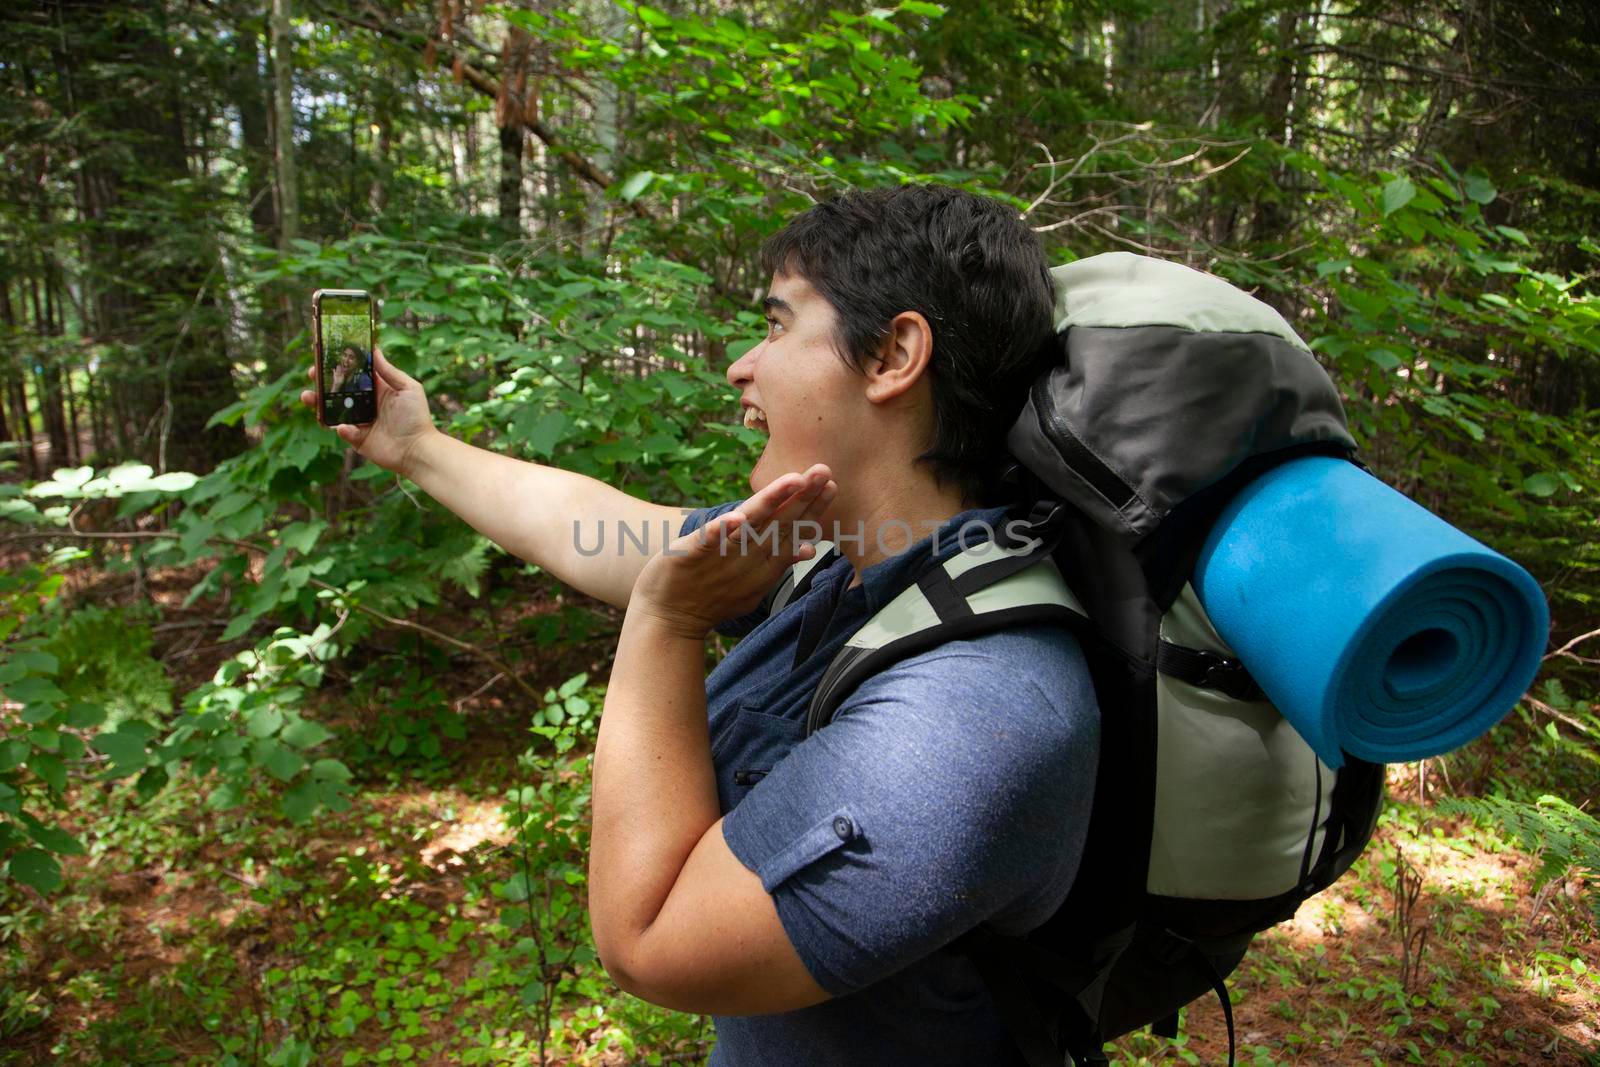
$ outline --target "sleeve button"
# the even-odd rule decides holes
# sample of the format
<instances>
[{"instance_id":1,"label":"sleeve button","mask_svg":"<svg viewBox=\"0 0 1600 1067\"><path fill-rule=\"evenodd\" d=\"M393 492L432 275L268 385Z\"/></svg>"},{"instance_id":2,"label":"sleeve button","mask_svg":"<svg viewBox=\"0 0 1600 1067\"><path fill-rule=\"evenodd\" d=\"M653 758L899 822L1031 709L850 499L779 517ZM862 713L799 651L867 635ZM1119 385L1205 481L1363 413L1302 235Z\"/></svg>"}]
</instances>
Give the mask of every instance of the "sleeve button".
<instances>
[{"instance_id":1,"label":"sleeve button","mask_svg":"<svg viewBox=\"0 0 1600 1067\"><path fill-rule=\"evenodd\" d=\"M847 841L851 839L854 831L853 824L849 818L842 816L838 816L833 820L832 827L837 836L842 840Z\"/></svg>"}]
</instances>

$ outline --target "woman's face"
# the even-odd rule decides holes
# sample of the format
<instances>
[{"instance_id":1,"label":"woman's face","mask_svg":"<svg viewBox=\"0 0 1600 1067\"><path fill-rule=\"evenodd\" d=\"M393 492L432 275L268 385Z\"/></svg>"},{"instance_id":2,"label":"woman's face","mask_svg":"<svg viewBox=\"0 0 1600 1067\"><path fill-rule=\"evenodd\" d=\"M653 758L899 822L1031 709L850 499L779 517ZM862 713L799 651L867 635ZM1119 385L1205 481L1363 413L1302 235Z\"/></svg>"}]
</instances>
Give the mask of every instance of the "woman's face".
<instances>
[{"instance_id":1,"label":"woman's face","mask_svg":"<svg viewBox=\"0 0 1600 1067\"><path fill-rule=\"evenodd\" d=\"M767 444L749 476L750 490L757 491L785 472L802 471L815 462L827 463L842 486L855 466L854 459L868 443L850 432L864 403L862 378L840 353L836 339L837 317L830 303L803 278L788 274L774 275L765 306L768 327L765 338L728 368L727 379L739 391L745 425L767 434Z\"/></svg>"}]
</instances>

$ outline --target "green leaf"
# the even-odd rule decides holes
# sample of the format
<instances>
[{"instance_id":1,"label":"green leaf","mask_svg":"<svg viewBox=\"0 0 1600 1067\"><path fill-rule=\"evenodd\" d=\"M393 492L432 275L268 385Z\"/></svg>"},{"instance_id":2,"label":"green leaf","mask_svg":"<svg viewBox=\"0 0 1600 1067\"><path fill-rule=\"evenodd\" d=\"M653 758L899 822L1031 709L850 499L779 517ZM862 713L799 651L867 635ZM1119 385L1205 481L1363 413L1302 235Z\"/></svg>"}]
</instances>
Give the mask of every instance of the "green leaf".
<instances>
[{"instance_id":1,"label":"green leaf","mask_svg":"<svg viewBox=\"0 0 1600 1067\"><path fill-rule=\"evenodd\" d=\"M306 821L315 811L318 805L318 799L315 782L308 777L286 791L281 801L281 806L284 813L291 821L298 823Z\"/></svg>"},{"instance_id":2,"label":"green leaf","mask_svg":"<svg viewBox=\"0 0 1600 1067\"><path fill-rule=\"evenodd\" d=\"M58 710L57 706L51 702L43 704L31 704L25 705L20 714L21 721L30 724L44 723L54 717Z\"/></svg>"},{"instance_id":3,"label":"green leaf","mask_svg":"<svg viewBox=\"0 0 1600 1067\"><path fill-rule=\"evenodd\" d=\"M767 111L756 120L760 124L774 128L785 124L787 117L781 109L774 108Z\"/></svg>"},{"instance_id":4,"label":"green leaf","mask_svg":"<svg viewBox=\"0 0 1600 1067\"><path fill-rule=\"evenodd\" d=\"M1372 363L1385 370L1392 370L1401 366L1402 362L1398 356L1384 348L1374 348L1366 351L1365 356Z\"/></svg>"},{"instance_id":5,"label":"green leaf","mask_svg":"<svg viewBox=\"0 0 1600 1067\"><path fill-rule=\"evenodd\" d=\"M1489 204L1497 197L1497 190L1489 178L1482 171L1472 170L1463 176L1462 180L1463 190L1469 199L1481 205Z\"/></svg>"},{"instance_id":6,"label":"green leaf","mask_svg":"<svg viewBox=\"0 0 1600 1067\"><path fill-rule=\"evenodd\" d=\"M298 748L308 748L320 744L332 736L331 732L319 723L304 719L297 719L283 729L281 736L284 742Z\"/></svg>"},{"instance_id":7,"label":"green leaf","mask_svg":"<svg viewBox=\"0 0 1600 1067\"><path fill-rule=\"evenodd\" d=\"M1351 266L1350 259L1323 260L1316 265L1316 273L1319 278L1325 278L1331 275L1342 273Z\"/></svg>"},{"instance_id":8,"label":"green leaf","mask_svg":"<svg viewBox=\"0 0 1600 1067\"><path fill-rule=\"evenodd\" d=\"M35 751L28 757L27 766L56 793L61 793L66 787L67 773L63 761L57 757L47 753Z\"/></svg>"},{"instance_id":9,"label":"green leaf","mask_svg":"<svg viewBox=\"0 0 1600 1067\"><path fill-rule=\"evenodd\" d=\"M1561 488L1561 482L1551 474L1540 472L1526 478L1523 482L1523 490L1531 495L1541 497L1550 497Z\"/></svg>"},{"instance_id":10,"label":"green leaf","mask_svg":"<svg viewBox=\"0 0 1600 1067\"><path fill-rule=\"evenodd\" d=\"M673 23L670 17L662 12L648 6L640 4L635 7L635 12L643 23L650 26L657 27L669 26Z\"/></svg>"},{"instance_id":11,"label":"green leaf","mask_svg":"<svg viewBox=\"0 0 1600 1067\"><path fill-rule=\"evenodd\" d=\"M539 411L524 408L515 421L513 430L523 441L528 451L537 456L550 457L555 447L564 437L570 425L568 417L560 411Z\"/></svg>"},{"instance_id":12,"label":"green leaf","mask_svg":"<svg viewBox=\"0 0 1600 1067\"><path fill-rule=\"evenodd\" d=\"M1416 188L1407 176L1402 175L1390 181L1383 187L1381 199L1382 214L1386 217L1401 209L1416 196Z\"/></svg>"},{"instance_id":13,"label":"green leaf","mask_svg":"<svg viewBox=\"0 0 1600 1067\"><path fill-rule=\"evenodd\" d=\"M141 802L147 801L168 784L169 777L164 767L157 764L146 768L140 775L135 784L135 794Z\"/></svg>"},{"instance_id":14,"label":"green leaf","mask_svg":"<svg viewBox=\"0 0 1600 1067\"><path fill-rule=\"evenodd\" d=\"M253 493L236 490L225 495L212 506L206 517L214 523L233 515L241 511L255 501L257 495Z\"/></svg>"},{"instance_id":15,"label":"green leaf","mask_svg":"<svg viewBox=\"0 0 1600 1067\"><path fill-rule=\"evenodd\" d=\"M55 675L59 669L59 662L56 656L40 650L25 650L17 652L13 655L10 662L18 665L33 673L40 674Z\"/></svg>"},{"instance_id":16,"label":"green leaf","mask_svg":"<svg viewBox=\"0 0 1600 1067\"><path fill-rule=\"evenodd\" d=\"M130 773L143 767L148 759L146 748L147 738L143 732L120 730L98 734L91 743L92 747L110 757L113 762L113 769L118 775Z\"/></svg>"},{"instance_id":17,"label":"green leaf","mask_svg":"<svg viewBox=\"0 0 1600 1067\"><path fill-rule=\"evenodd\" d=\"M245 800L245 792L238 783L226 782L214 789L207 797L204 803L209 810L224 810L237 806Z\"/></svg>"},{"instance_id":18,"label":"green leaf","mask_svg":"<svg viewBox=\"0 0 1600 1067\"><path fill-rule=\"evenodd\" d=\"M66 699L66 694L50 681L40 677L29 677L6 686L6 694L13 700L23 703L55 702Z\"/></svg>"},{"instance_id":19,"label":"green leaf","mask_svg":"<svg viewBox=\"0 0 1600 1067\"><path fill-rule=\"evenodd\" d=\"M284 529L280 535L280 543L297 552L304 554L314 546L321 534L327 527L327 523L319 520L308 522L297 522Z\"/></svg>"},{"instance_id":20,"label":"green leaf","mask_svg":"<svg viewBox=\"0 0 1600 1067\"><path fill-rule=\"evenodd\" d=\"M630 203L637 199L654 180L657 176L654 172L646 170L633 174L620 188L619 195L622 200Z\"/></svg>"},{"instance_id":21,"label":"green leaf","mask_svg":"<svg viewBox=\"0 0 1600 1067\"><path fill-rule=\"evenodd\" d=\"M166 492L183 492L193 487L198 482L198 476L192 473L184 472L170 472L149 479L140 485L140 489L151 489Z\"/></svg>"},{"instance_id":22,"label":"green leaf","mask_svg":"<svg viewBox=\"0 0 1600 1067\"><path fill-rule=\"evenodd\" d=\"M946 8L938 4L923 2L919 0L902 0L895 10L930 18L941 18L946 12Z\"/></svg>"},{"instance_id":23,"label":"green leaf","mask_svg":"<svg viewBox=\"0 0 1600 1067\"><path fill-rule=\"evenodd\" d=\"M276 733L283 724L283 714L276 706L266 705L251 712L245 728L249 736L256 738L267 738Z\"/></svg>"},{"instance_id":24,"label":"green leaf","mask_svg":"<svg viewBox=\"0 0 1600 1067\"><path fill-rule=\"evenodd\" d=\"M99 726L105 721L107 714L106 710L103 706L81 702L72 704L68 709L65 724L70 727L78 729L86 729Z\"/></svg>"},{"instance_id":25,"label":"green leaf","mask_svg":"<svg viewBox=\"0 0 1600 1067\"><path fill-rule=\"evenodd\" d=\"M60 865L50 854L40 849L26 849L12 856L9 865L10 876L18 881L31 886L42 893L49 893L58 888L62 880Z\"/></svg>"},{"instance_id":26,"label":"green leaf","mask_svg":"<svg viewBox=\"0 0 1600 1067\"><path fill-rule=\"evenodd\" d=\"M15 499L7 499L0 502L0 518L26 524L39 521L42 517L38 509L31 503L25 500Z\"/></svg>"},{"instance_id":27,"label":"green leaf","mask_svg":"<svg viewBox=\"0 0 1600 1067\"><path fill-rule=\"evenodd\" d=\"M305 760L297 753L286 745L281 745L276 747L266 761L266 769L275 777L284 782L292 780L305 766Z\"/></svg>"},{"instance_id":28,"label":"green leaf","mask_svg":"<svg viewBox=\"0 0 1600 1067\"><path fill-rule=\"evenodd\" d=\"M284 443L282 450L283 458L297 470L303 470L321 453L323 441L320 431L303 428Z\"/></svg>"},{"instance_id":29,"label":"green leaf","mask_svg":"<svg viewBox=\"0 0 1600 1067\"><path fill-rule=\"evenodd\" d=\"M311 773L313 778L319 781L348 781L351 777L351 772L340 760L325 758L314 762L311 767Z\"/></svg>"},{"instance_id":30,"label":"green leaf","mask_svg":"<svg viewBox=\"0 0 1600 1067\"><path fill-rule=\"evenodd\" d=\"M556 696L563 699L572 696L588 682L588 673L581 673L566 680L557 691Z\"/></svg>"},{"instance_id":31,"label":"green leaf","mask_svg":"<svg viewBox=\"0 0 1600 1067\"><path fill-rule=\"evenodd\" d=\"M28 833L39 845L56 854L81 855L86 851L78 839L71 834L59 828L40 824L27 826Z\"/></svg>"},{"instance_id":32,"label":"green leaf","mask_svg":"<svg viewBox=\"0 0 1600 1067\"><path fill-rule=\"evenodd\" d=\"M1505 225L1497 225L1495 228L1497 232L1520 245L1526 247L1531 245L1530 240L1524 232L1516 228Z\"/></svg>"},{"instance_id":33,"label":"green leaf","mask_svg":"<svg viewBox=\"0 0 1600 1067\"><path fill-rule=\"evenodd\" d=\"M28 743L19 739L12 739L0 743L0 772L11 770L23 764L32 750Z\"/></svg>"}]
</instances>

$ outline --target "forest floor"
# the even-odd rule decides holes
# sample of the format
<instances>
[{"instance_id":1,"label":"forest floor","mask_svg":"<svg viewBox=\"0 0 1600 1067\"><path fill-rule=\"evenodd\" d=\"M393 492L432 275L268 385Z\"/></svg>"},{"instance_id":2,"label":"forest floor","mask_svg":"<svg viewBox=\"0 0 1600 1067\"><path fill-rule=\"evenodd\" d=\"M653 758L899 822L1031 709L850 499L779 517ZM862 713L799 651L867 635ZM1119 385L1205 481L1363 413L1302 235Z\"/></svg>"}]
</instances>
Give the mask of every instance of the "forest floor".
<instances>
[{"instance_id":1,"label":"forest floor","mask_svg":"<svg viewBox=\"0 0 1600 1067\"><path fill-rule=\"evenodd\" d=\"M309 712L335 729L337 752L358 774L353 806L297 827L281 817L268 790L229 810L211 810L202 783L180 780L141 805L127 782L86 784L73 793L67 818L89 850L66 861L67 885L50 898L14 895L0 914L0 1065L489 1063L702 1063L713 1041L708 1020L656 1010L613 989L591 955L582 903L583 741L564 757L527 732L528 708L478 663L459 659L422 668L448 676L447 698L416 699L413 732L395 741L393 689L371 689L355 674L330 676ZM1535 888L1539 863L1490 830L1438 812L1432 802L1449 789L1436 763L1430 779L1413 765L1391 768L1390 798L1373 845L1345 878L1260 939L1230 982L1240 1063L1600 1064L1600 936L1577 877L1558 877ZM195 575L152 575L146 594L162 607L156 652L186 691L248 642L216 642L220 605L177 606ZM1114 1046L1114 1063L1226 1063L1229 1044L1220 1005L1211 997L1191 1005L1175 1042L1135 1033ZM608 665L614 616L597 615L596 635L535 650L522 666L538 690L585 671L600 680ZM127 589L84 585L73 592L86 602L125 600ZM429 623L459 634L473 624L445 613ZM518 836L514 828L528 804L540 832ZM507 792L532 782L549 787L534 795Z\"/></svg>"}]
</instances>

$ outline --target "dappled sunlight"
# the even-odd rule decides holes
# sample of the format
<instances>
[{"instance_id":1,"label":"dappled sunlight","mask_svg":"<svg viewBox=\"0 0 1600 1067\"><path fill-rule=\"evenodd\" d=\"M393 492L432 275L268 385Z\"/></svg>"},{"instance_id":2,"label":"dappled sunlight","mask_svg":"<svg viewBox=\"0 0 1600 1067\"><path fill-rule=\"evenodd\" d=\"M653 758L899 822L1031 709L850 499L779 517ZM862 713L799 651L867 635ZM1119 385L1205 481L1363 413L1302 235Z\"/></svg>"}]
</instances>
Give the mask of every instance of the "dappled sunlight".
<instances>
[{"instance_id":1,"label":"dappled sunlight","mask_svg":"<svg viewBox=\"0 0 1600 1067\"><path fill-rule=\"evenodd\" d=\"M440 828L419 850L418 855L423 865L441 872L466 866L465 855L485 845L502 846L514 839L514 834L502 819L499 804L485 801L463 801L456 805L454 819L437 824Z\"/></svg>"}]
</instances>

